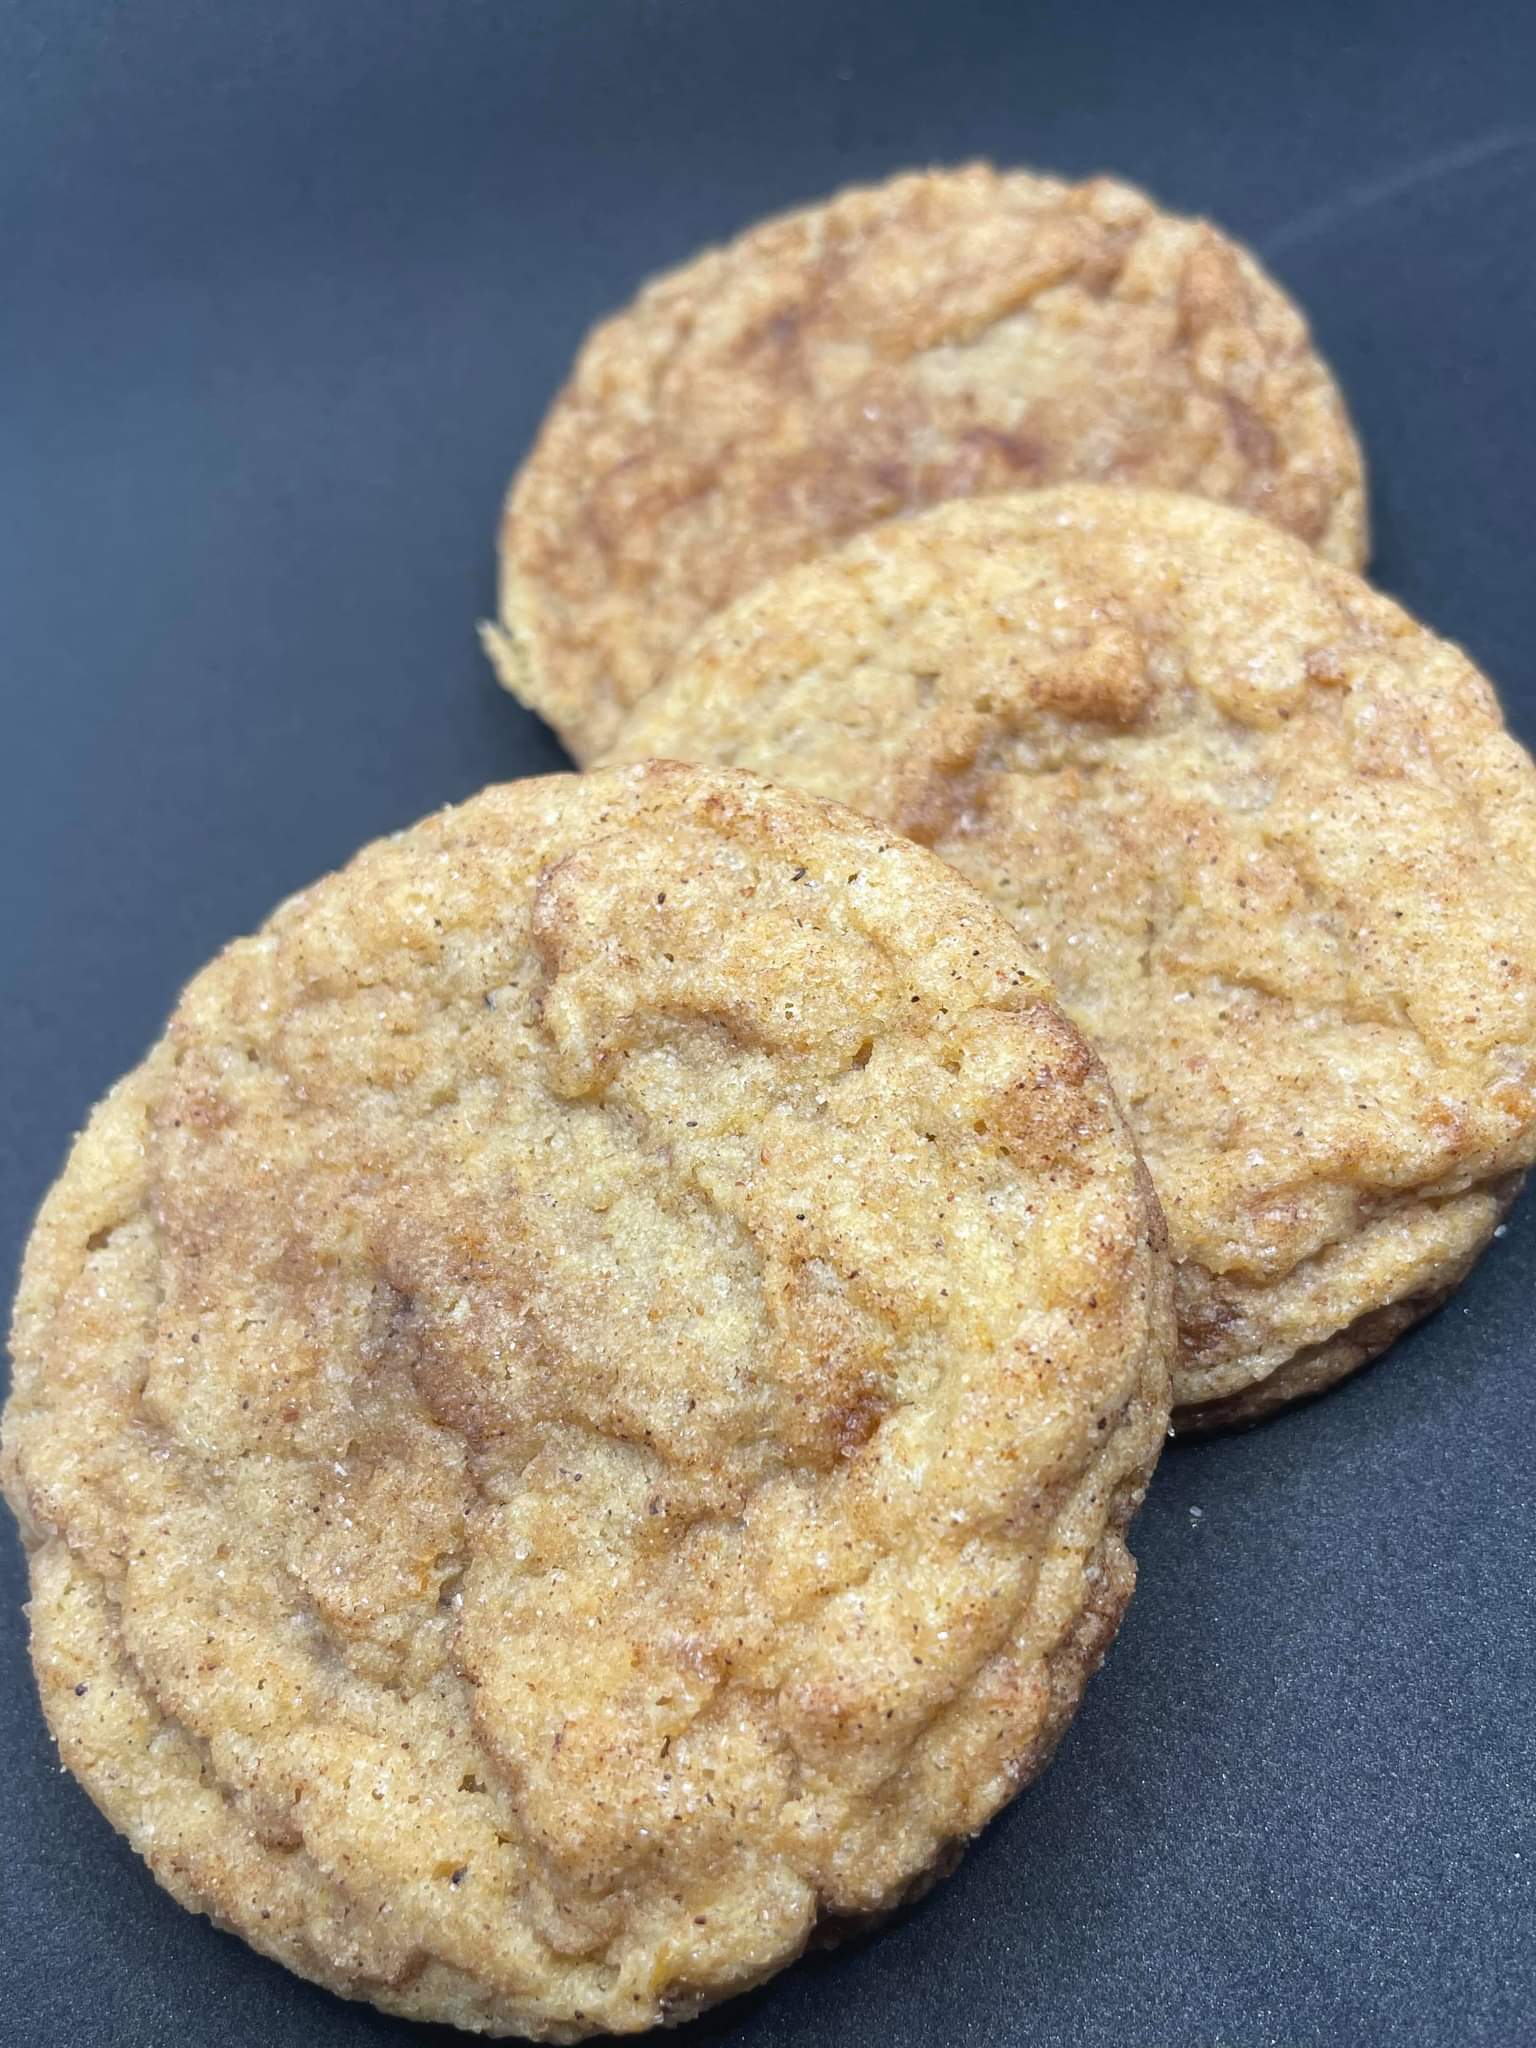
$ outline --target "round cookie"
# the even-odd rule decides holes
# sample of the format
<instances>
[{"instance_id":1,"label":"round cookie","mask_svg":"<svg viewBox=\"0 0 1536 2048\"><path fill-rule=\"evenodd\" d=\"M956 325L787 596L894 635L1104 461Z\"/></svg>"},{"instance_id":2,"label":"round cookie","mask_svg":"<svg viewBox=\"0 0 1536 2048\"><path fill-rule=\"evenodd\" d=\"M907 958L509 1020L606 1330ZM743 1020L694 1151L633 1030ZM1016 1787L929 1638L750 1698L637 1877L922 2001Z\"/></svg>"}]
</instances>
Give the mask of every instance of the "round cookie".
<instances>
[{"instance_id":1,"label":"round cookie","mask_svg":"<svg viewBox=\"0 0 1536 2048\"><path fill-rule=\"evenodd\" d=\"M669 680L630 717L614 753L668 753L747 765L865 809L940 852L1007 913L1110 1070L1169 1218L1181 1331L1173 1388L1178 1426L1245 1420L1330 1383L1373 1355L1453 1288L1490 1235L1536 1150L1536 770L1502 725L1494 693L1465 657L1355 578L1262 521L1194 498L1080 486L953 505L889 526L760 589L705 628Z\"/></svg>"},{"instance_id":2,"label":"round cookie","mask_svg":"<svg viewBox=\"0 0 1536 2048\"><path fill-rule=\"evenodd\" d=\"M36 1223L16 1307L3 1476L30 1543L35 1670L65 1761L174 1894L311 1978L403 2014L556 2040L675 2019L767 1975L801 1949L819 1916L878 1913L923 1883L1043 1763L1115 1629L1134 1576L1123 1538L1166 1430L1171 1283L1157 1204L1103 1073L1007 925L940 861L855 815L732 772L658 765L501 787L364 852L221 955L186 991L161 1044L99 1107Z\"/></svg>"},{"instance_id":3,"label":"round cookie","mask_svg":"<svg viewBox=\"0 0 1536 2048\"><path fill-rule=\"evenodd\" d=\"M888 517L956 497L1086 479L1188 490L1260 511L1349 567L1366 555L1366 505L1361 456L1335 383L1313 349L1303 317L1248 253L1206 223L1165 215L1137 190L1102 177L1083 184L979 165L904 176L765 223L655 282L589 338L508 498L501 530L501 629L487 629L487 648L507 688L550 721L579 761L591 760L705 617L762 580Z\"/></svg>"}]
</instances>

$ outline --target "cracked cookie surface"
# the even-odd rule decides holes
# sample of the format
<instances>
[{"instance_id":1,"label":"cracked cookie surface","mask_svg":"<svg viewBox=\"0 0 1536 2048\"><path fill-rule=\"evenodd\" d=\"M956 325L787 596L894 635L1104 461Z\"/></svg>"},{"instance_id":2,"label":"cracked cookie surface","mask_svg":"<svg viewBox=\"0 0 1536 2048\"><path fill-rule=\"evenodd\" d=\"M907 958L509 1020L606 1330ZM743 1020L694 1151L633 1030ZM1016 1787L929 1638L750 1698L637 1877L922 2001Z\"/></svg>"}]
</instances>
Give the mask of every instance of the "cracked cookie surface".
<instances>
[{"instance_id":1,"label":"cracked cookie surface","mask_svg":"<svg viewBox=\"0 0 1536 2048\"><path fill-rule=\"evenodd\" d=\"M850 814L735 773L659 765L499 788L367 850L226 951L188 987L160 1045L99 1107L37 1221L16 1306L3 1476L30 1545L35 1669L64 1760L173 1893L309 1977L404 2014L561 2040L678 2017L765 1976L800 1950L818 1916L878 1913L922 1882L1043 1763L1112 1635L1133 1580L1123 1534L1166 1431L1171 1282L1156 1203L1103 1073L1006 924L933 856Z\"/></svg>"},{"instance_id":2,"label":"cracked cookie surface","mask_svg":"<svg viewBox=\"0 0 1536 2048\"><path fill-rule=\"evenodd\" d=\"M939 851L1009 916L1106 1063L1139 1139L1169 1220L1182 1334L1173 1387L1179 1426L1247 1420L1351 1371L1447 1294L1487 1240L1536 1151L1536 772L1472 663L1379 594L1262 521L1192 498L1080 486L948 506L876 532L753 593L703 630L666 684L635 711L614 749L734 762L854 805Z\"/></svg>"},{"instance_id":3,"label":"cracked cookie surface","mask_svg":"<svg viewBox=\"0 0 1536 2048\"><path fill-rule=\"evenodd\" d=\"M1082 184L976 164L903 176L767 222L654 282L591 335L509 495L501 528L501 625L486 640L504 684L554 725L579 761L593 757L703 619L760 581L886 518L952 498L1082 479L1193 491L1261 512L1350 567L1366 556L1366 507L1362 460L1341 399L1297 309L1247 252L1207 223L1165 214L1134 188L1103 177Z\"/></svg>"}]
</instances>

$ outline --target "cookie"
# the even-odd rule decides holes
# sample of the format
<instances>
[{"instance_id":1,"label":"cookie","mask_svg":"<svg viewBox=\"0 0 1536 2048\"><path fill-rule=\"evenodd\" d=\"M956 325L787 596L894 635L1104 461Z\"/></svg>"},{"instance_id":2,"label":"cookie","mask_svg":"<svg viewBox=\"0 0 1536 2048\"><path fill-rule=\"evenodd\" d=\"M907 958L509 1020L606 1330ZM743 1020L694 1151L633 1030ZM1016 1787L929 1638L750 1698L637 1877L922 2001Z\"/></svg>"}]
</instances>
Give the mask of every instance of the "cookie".
<instances>
[{"instance_id":1,"label":"cookie","mask_svg":"<svg viewBox=\"0 0 1536 2048\"><path fill-rule=\"evenodd\" d=\"M872 534L753 593L703 631L667 683L632 714L614 753L666 753L736 763L854 804L940 852L1007 914L1108 1066L1165 1206L1176 1264L1181 1343L1173 1381L1178 1425L1246 1420L1340 1378L1446 1295L1487 1240L1536 1150L1536 770L1503 727L1494 693L1465 657L1358 580L1259 519L1193 498L1080 486L951 505Z\"/></svg>"},{"instance_id":2,"label":"cookie","mask_svg":"<svg viewBox=\"0 0 1536 2048\"><path fill-rule=\"evenodd\" d=\"M1247 252L1206 223L1168 216L1131 187L1103 178L1082 184L974 165L902 177L766 223L652 284L589 339L508 499L501 531L501 625L486 644L505 686L552 723L579 762L591 759L704 619L758 582L885 518L956 497L1084 479L1195 491L1264 513L1344 565L1360 566L1367 546L1363 462L1339 394L1296 309Z\"/></svg>"},{"instance_id":3,"label":"cookie","mask_svg":"<svg viewBox=\"0 0 1536 2048\"><path fill-rule=\"evenodd\" d=\"M188 987L162 1041L96 1112L35 1226L16 1308L3 1475L30 1544L35 1670L65 1762L175 1895L321 1984L412 2016L560 2041L677 2018L768 1975L800 1950L819 1916L879 1913L921 1884L1043 1763L1115 1628L1133 1581L1123 1535L1165 1433L1172 1288L1156 1201L1102 1071L1005 922L935 858L854 815L734 773L660 765L500 788L369 849L226 952Z\"/></svg>"}]
</instances>

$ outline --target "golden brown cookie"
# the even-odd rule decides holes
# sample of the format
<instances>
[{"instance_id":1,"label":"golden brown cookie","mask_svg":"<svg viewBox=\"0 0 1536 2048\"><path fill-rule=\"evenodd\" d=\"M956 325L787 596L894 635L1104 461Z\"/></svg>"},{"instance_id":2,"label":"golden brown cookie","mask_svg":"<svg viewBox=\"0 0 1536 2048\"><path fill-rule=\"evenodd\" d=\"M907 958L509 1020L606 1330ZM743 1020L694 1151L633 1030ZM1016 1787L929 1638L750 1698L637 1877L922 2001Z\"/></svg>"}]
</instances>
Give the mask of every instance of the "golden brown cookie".
<instances>
[{"instance_id":1,"label":"golden brown cookie","mask_svg":"<svg viewBox=\"0 0 1536 2048\"><path fill-rule=\"evenodd\" d=\"M652 284L591 336L508 498L501 533L501 624L486 639L504 685L553 724L579 761L591 760L705 617L762 580L885 518L954 497L1083 479L1190 490L1260 511L1347 566L1360 567L1367 544L1362 460L1339 394L1296 309L1247 252L1206 223L1167 216L1133 188L1102 178L1083 184L974 166L905 176L766 223Z\"/></svg>"},{"instance_id":2,"label":"golden brown cookie","mask_svg":"<svg viewBox=\"0 0 1536 2048\"><path fill-rule=\"evenodd\" d=\"M877 532L760 589L711 624L623 730L614 754L665 753L736 763L847 801L938 850L1008 914L1108 1067L1162 1196L1176 1262L1182 1349L1173 1381L1178 1425L1249 1419L1347 1373L1446 1295L1482 1248L1536 1151L1536 772L1472 664L1361 582L1263 521L1193 498L1080 486L953 505Z\"/></svg>"},{"instance_id":3,"label":"golden brown cookie","mask_svg":"<svg viewBox=\"0 0 1536 2048\"><path fill-rule=\"evenodd\" d=\"M31 1547L35 1669L65 1761L175 1895L311 1978L401 2013L557 2040L674 2019L760 1979L798 1953L819 1916L880 1912L921 1882L1042 1765L1113 1632L1133 1581L1123 1536L1165 1432L1172 1313L1161 1217L1105 1077L1009 927L938 860L854 815L732 772L660 766L499 788L369 849L228 950L189 986L160 1045L99 1107L36 1224L16 1309L3 1474Z\"/></svg>"}]
</instances>

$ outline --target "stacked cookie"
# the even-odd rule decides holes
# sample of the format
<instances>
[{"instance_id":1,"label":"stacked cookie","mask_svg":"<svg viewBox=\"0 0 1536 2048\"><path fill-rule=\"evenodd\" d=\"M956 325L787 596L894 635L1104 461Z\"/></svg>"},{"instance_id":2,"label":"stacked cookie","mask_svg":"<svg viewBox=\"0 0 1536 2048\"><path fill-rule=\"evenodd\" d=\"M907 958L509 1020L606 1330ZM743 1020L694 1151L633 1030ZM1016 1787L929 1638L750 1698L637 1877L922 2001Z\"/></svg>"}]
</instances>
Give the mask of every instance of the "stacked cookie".
<instances>
[{"instance_id":1,"label":"stacked cookie","mask_svg":"<svg viewBox=\"0 0 1536 2048\"><path fill-rule=\"evenodd\" d=\"M16 1306L3 1475L30 1545L37 1678L66 1762L176 1895L320 1983L414 2016L554 2040L678 2019L780 1968L818 1926L881 1914L921 1888L1047 1759L1131 1594L1126 1532L1169 1428L1247 1420L1345 1374L1456 1285L1536 1155L1536 774L1471 665L1363 584L1364 477L1342 403L1295 310L1241 249L1126 189L978 169L904 178L766 226L653 286L588 344L507 504L496 666L591 772L498 788L363 852L227 951L188 987L162 1041L97 1111L37 1221Z\"/></svg>"},{"instance_id":2,"label":"stacked cookie","mask_svg":"<svg viewBox=\"0 0 1536 2048\"><path fill-rule=\"evenodd\" d=\"M1490 1237L1532 1157L1536 976L1536 777L1472 664L1355 578L1253 517L1192 498L1092 485L952 504L864 538L753 593L709 625L619 730L610 757L663 754L739 763L856 805L939 852L1003 911L1107 1065L1166 1210L1175 1264L1180 1341L1173 1377L1178 1428L1246 1421L1341 1378L1446 1296Z\"/></svg>"}]
</instances>

